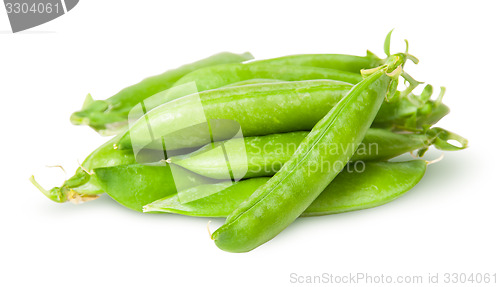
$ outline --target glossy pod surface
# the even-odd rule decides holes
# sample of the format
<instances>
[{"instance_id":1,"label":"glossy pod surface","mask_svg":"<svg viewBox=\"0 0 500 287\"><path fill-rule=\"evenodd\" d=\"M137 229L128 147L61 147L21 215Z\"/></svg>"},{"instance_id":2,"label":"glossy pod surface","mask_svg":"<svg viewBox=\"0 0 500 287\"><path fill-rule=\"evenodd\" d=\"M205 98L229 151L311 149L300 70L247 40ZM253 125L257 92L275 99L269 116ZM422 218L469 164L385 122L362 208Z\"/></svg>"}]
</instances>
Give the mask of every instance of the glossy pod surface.
<instances>
[{"instance_id":1,"label":"glossy pod surface","mask_svg":"<svg viewBox=\"0 0 500 287\"><path fill-rule=\"evenodd\" d=\"M272 239L296 219L315 199L337 175L352 156L364 137L386 95L391 79L386 73L385 68L373 73L353 88L346 97L321 120L301 144L295 153L279 172L265 184L257 189L255 193L235 210L231 214L227 219L225 224L215 231L212 237L216 245L223 250L233 252L247 252ZM321 151L322 147L334 144L346 147L341 153L332 155ZM329 168L323 167L325 162Z\"/></svg>"},{"instance_id":2,"label":"glossy pod surface","mask_svg":"<svg viewBox=\"0 0 500 287\"><path fill-rule=\"evenodd\" d=\"M219 65L197 70L183 77L176 82L175 86L191 83L195 83L199 92L217 88L234 83L252 79L272 79L288 81L298 81L320 79L325 79L336 80L354 84L359 82L362 78L360 74L336 70L334 69L303 66L281 65L271 65L263 63L251 63L247 64L231 64Z\"/></svg>"},{"instance_id":3,"label":"glossy pod surface","mask_svg":"<svg viewBox=\"0 0 500 287\"><path fill-rule=\"evenodd\" d=\"M191 128L188 139L177 136L168 136L174 130L180 130L192 120L194 110L199 109L198 105L201 101L204 115L208 120L215 119L225 119L235 121L240 125L243 135L247 136L262 135L292 131L309 130L334 106L345 96L353 86L349 84L330 80L307 81L263 84L224 88L200 93L198 97L185 97L158 107L152 110L132 125L129 131L119 142L120 149L132 149L131 134L135 144L161 149L163 145L160 138L164 136L170 141L169 145L171 149L189 147L198 147L209 142L205 135L207 128L203 126ZM227 133L234 128L223 122L217 125L212 125L212 133L216 140L222 140ZM234 126L234 121L228 124Z\"/></svg>"},{"instance_id":4,"label":"glossy pod surface","mask_svg":"<svg viewBox=\"0 0 500 287\"><path fill-rule=\"evenodd\" d=\"M219 179L228 179L228 163L225 157L220 157L219 146L224 145L226 157L232 160L229 164L233 174L244 174L244 178L267 176L273 176L295 152L302 141L310 132L292 132L255 137L245 137L243 146L240 139L234 139L207 145L192 153L186 155L170 157L168 161L204 176ZM424 134L397 134L387 130L379 129L368 129L364 139L350 161L375 161L386 160L417 149L425 149L432 143L432 139ZM242 154L247 155L242 158Z\"/></svg>"},{"instance_id":5,"label":"glossy pod surface","mask_svg":"<svg viewBox=\"0 0 500 287\"><path fill-rule=\"evenodd\" d=\"M408 130L412 131L416 129L423 129L431 126L435 124L451 111L446 105L442 103L442 98L444 94L444 87L437 100L433 100L429 99L432 94L432 86L427 85L428 91L428 98L421 95L410 94L392 101L383 103L372 126L376 128L382 128L396 130ZM251 85L255 84L268 83L286 82L286 81L271 79L252 79L231 84L224 87Z\"/></svg>"},{"instance_id":6,"label":"glossy pod surface","mask_svg":"<svg viewBox=\"0 0 500 287\"><path fill-rule=\"evenodd\" d=\"M352 166L343 170L325 189L300 216L317 216L365 209L382 205L397 198L411 189L420 181L426 170L426 162L422 160L415 160L406 162L367 162L362 171L355 171ZM182 214L190 216L213 217L226 217L257 190L270 179L266 177L259 177L240 181L235 183L227 182L214 184L225 188L219 192L192 202L184 203L180 201L177 194L173 194L144 206L144 212L162 212ZM204 184L193 188L195 193L203 193L202 189L210 187Z\"/></svg>"},{"instance_id":7,"label":"glossy pod surface","mask_svg":"<svg viewBox=\"0 0 500 287\"><path fill-rule=\"evenodd\" d=\"M382 60L370 52L364 57L358 56L339 54L308 54L292 55L269 59L255 61L250 63L288 65L311 66L313 67L328 68L340 70L354 73L358 73L363 69L368 69L383 65L383 60Z\"/></svg>"},{"instance_id":8,"label":"glossy pod surface","mask_svg":"<svg viewBox=\"0 0 500 287\"><path fill-rule=\"evenodd\" d=\"M131 133L134 137L134 144L154 149L163 149L161 137L165 137L170 143L170 149L192 147L198 147L211 142L206 135L206 126L193 126L189 131L189 138L182 137L171 131L180 130L196 116L193 112L202 108L203 114L208 120L217 119L224 119L235 121L240 125L244 136L254 136L296 131L308 131L333 107L345 96L352 86L347 83L329 80L311 80L307 81L285 82L254 84L230 87L207 91L192 95L161 105L150 111L131 126L129 131L119 142L120 149L132 149ZM234 128L234 122L218 121L211 127L215 140L223 140L232 137L228 136ZM381 125L386 125L389 118L393 116L392 112L397 104L391 103L390 116L381 111L377 115L374 125L381 121ZM393 126L399 120L391 118ZM408 117L406 112L403 117Z\"/></svg>"},{"instance_id":9,"label":"glossy pod surface","mask_svg":"<svg viewBox=\"0 0 500 287\"><path fill-rule=\"evenodd\" d=\"M96 178L104 191L117 202L126 207L138 211L142 211L142 207L146 204L171 194L176 193L177 189L190 188L202 184L211 184L216 181L192 173L186 170L176 167L176 181L174 181L170 165L164 165L151 166L139 164L125 165L95 169ZM182 176L178 173L182 172Z\"/></svg>"},{"instance_id":10,"label":"glossy pod surface","mask_svg":"<svg viewBox=\"0 0 500 287\"><path fill-rule=\"evenodd\" d=\"M278 65L273 65L257 63L253 64L229 64L213 66L197 70L183 77L176 82L173 88L178 89L178 92L166 91L161 92L148 99L148 108L150 109L172 101L195 92L200 92L227 87L261 83L270 83L284 81L299 81L325 79L336 80L354 84L361 80L361 75L358 73L353 73L324 68L306 66Z\"/></svg>"},{"instance_id":11,"label":"glossy pod surface","mask_svg":"<svg viewBox=\"0 0 500 287\"><path fill-rule=\"evenodd\" d=\"M335 178L325 191L321 193L305 212L304 216L314 216L345 212L358 210L375 207L389 202L399 197L411 189L421 180L425 173L427 165L427 162L423 160L414 160L406 162L380 162L366 163L366 167L364 171L360 173L352 172L344 172Z\"/></svg>"}]
</instances>

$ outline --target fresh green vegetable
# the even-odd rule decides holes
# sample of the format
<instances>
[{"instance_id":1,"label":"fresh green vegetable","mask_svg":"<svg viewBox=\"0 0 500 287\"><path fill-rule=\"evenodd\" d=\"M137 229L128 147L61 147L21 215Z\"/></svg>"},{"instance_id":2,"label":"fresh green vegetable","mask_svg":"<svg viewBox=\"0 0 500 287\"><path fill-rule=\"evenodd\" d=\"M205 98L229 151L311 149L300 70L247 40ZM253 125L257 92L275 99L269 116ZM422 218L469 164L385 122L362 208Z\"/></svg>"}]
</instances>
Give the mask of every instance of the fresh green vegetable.
<instances>
[{"instance_id":1,"label":"fresh green vegetable","mask_svg":"<svg viewBox=\"0 0 500 287\"><path fill-rule=\"evenodd\" d=\"M373 121L395 78L399 77L402 71L401 67L407 58L405 54L395 54L388 57L387 64L369 72L370 75L354 87L342 101L329 112L312 130L310 134L306 137L290 160L265 184L256 190L252 196L229 215L225 224L215 231L212 237L219 248L226 251L235 252L247 252L272 239L296 219L320 194L343 168L355 152ZM345 147L341 152L333 154L320 150L324 147L332 144Z\"/></svg>"},{"instance_id":2,"label":"fresh green vegetable","mask_svg":"<svg viewBox=\"0 0 500 287\"><path fill-rule=\"evenodd\" d=\"M170 157L167 161L204 176L219 179L230 179L228 171L230 167L232 175L242 175L236 179L266 176L272 176L290 159L309 132L292 132L255 137L246 137L243 144L240 138L208 144L196 151L189 154ZM414 150L422 150L421 155L441 137L449 138L452 133L441 129L434 129L418 134L398 134L382 129L368 129L364 139L350 161L375 161L386 160ZM450 149L449 144L443 147L441 139L435 144L438 149ZM342 147L331 146L329 151L334 152ZM221 156L221 145L224 146L225 156ZM464 149L464 145L455 149Z\"/></svg>"},{"instance_id":3,"label":"fresh green vegetable","mask_svg":"<svg viewBox=\"0 0 500 287\"><path fill-rule=\"evenodd\" d=\"M427 128L435 124L451 111L442 101L445 92L445 88L441 86L441 92L436 100L431 100L433 89L432 85L427 85L421 95L410 94L406 97L401 97L389 102L384 102L372 127L396 130L408 130L412 131ZM252 79L230 84L224 87L240 86L256 84L269 83L286 82L286 81L271 79Z\"/></svg>"},{"instance_id":4,"label":"fresh green vegetable","mask_svg":"<svg viewBox=\"0 0 500 287\"><path fill-rule=\"evenodd\" d=\"M280 83L270 83L224 88L202 92L197 95L182 98L158 107L152 110L133 124L125 135L119 142L119 147L123 149L130 149L136 146L158 149L163 149L165 140L169 150L190 147L197 147L210 142L211 137L215 140L221 140L229 138L241 127L242 133L246 136L260 135L301 130L310 130L328 111L332 106L336 105L351 88L351 84L329 80L316 80ZM205 120L210 121L211 135L207 125L194 125ZM226 119L218 122L214 119ZM184 127L192 125L188 130Z\"/></svg>"},{"instance_id":5,"label":"fresh green vegetable","mask_svg":"<svg viewBox=\"0 0 500 287\"><path fill-rule=\"evenodd\" d=\"M331 80L310 80L303 81L254 84L216 89L194 94L160 106L150 111L133 124L118 144L121 149L131 149L135 146L146 147L153 149L163 149L163 139L167 142L170 150L189 147L197 147L209 143L212 136L215 141L231 138L240 127L244 136L254 136L296 131L308 131L334 106L345 96L352 87L350 84ZM386 125L390 117L394 125L399 119L393 117L394 103L392 103L387 116L386 112L380 112L375 120L376 125L380 117L381 125ZM206 124L196 124L205 121L210 121L211 135ZM403 120L409 117L410 113L401 113ZM401 101L407 106L406 101Z\"/></svg>"},{"instance_id":6,"label":"fresh green vegetable","mask_svg":"<svg viewBox=\"0 0 500 287\"><path fill-rule=\"evenodd\" d=\"M175 213L193 216L226 217L226 223L212 234L212 238L220 249L232 252L247 252L270 240L300 216L316 216L370 208L392 201L412 188L424 175L428 162L421 160L405 162L389 162L385 161L404 153L416 150L421 157L431 145L446 151L461 150L469 145L465 138L433 125L450 112L442 102L444 87L436 100L432 99L433 87L428 84L418 96L413 90L420 84L403 70L406 60L419 61L408 53L408 42L404 53L390 54L391 31L386 38L384 49L387 58L382 60L370 52L364 57L335 54L304 54L254 61L249 53L241 54L222 53L144 80L106 100L95 101L88 95L82 109L71 116L72 123L89 125L101 134L120 134L91 153L72 177L65 181L62 186L46 190L31 177L32 183L54 202L85 202L106 193L123 206L137 211ZM406 90L397 91L400 76L405 80Z\"/></svg>"},{"instance_id":7,"label":"fresh green vegetable","mask_svg":"<svg viewBox=\"0 0 500 287\"><path fill-rule=\"evenodd\" d=\"M186 75L176 82L175 86L181 85L193 82L197 85L198 91L203 91L217 88L234 83L252 79L272 79L288 81L296 81L320 79L325 79L336 80L354 84L359 82L362 78L360 74L336 70L334 69L303 66L281 65L271 65L263 63L249 63L247 64L227 64L212 66L197 70Z\"/></svg>"},{"instance_id":8,"label":"fresh green vegetable","mask_svg":"<svg viewBox=\"0 0 500 287\"><path fill-rule=\"evenodd\" d=\"M162 91L147 99L147 111L187 95L234 85L239 86L243 83L255 81L259 83L289 81L300 81L307 80L326 79L342 81L348 83L358 83L361 79L360 73L353 73L324 68L311 67L307 66L275 65L255 63L251 64L227 64L212 66L197 70L183 77L172 86L178 90L173 92L169 90ZM135 114L132 118L136 118Z\"/></svg>"},{"instance_id":9,"label":"fresh green vegetable","mask_svg":"<svg viewBox=\"0 0 500 287\"><path fill-rule=\"evenodd\" d=\"M350 163L325 189L300 216L314 216L332 214L365 209L382 205L395 199L407 192L417 184L423 176L427 165L424 160L415 160L406 162L369 162L360 167L355 167L356 163ZM144 206L144 212L164 212L181 214L191 216L214 217L226 217L257 190L261 186L265 184L269 179L268 177L260 177L239 181L235 183L226 181L209 185L200 185L192 188L192 193L204 193L204 189L211 188L216 185L222 191L194 201L185 203L180 200L178 194L173 193L163 198Z\"/></svg>"},{"instance_id":10,"label":"fresh green vegetable","mask_svg":"<svg viewBox=\"0 0 500 287\"><path fill-rule=\"evenodd\" d=\"M201 184L210 184L216 181L203 177L178 167L171 167L167 164L151 165L131 164L127 165L116 166L94 169L95 176L103 190L117 202L126 207L141 212L144 205L174 193L179 189L191 188ZM176 178L173 177L172 169L175 169Z\"/></svg>"},{"instance_id":11,"label":"fresh green vegetable","mask_svg":"<svg viewBox=\"0 0 500 287\"><path fill-rule=\"evenodd\" d=\"M369 51L367 51L367 55L363 57L350 55L338 54L310 54L292 55L269 59L263 60L258 60L250 63L270 64L277 65L286 65L307 66L333 69L355 73L359 73L361 70L373 68L381 65L385 62Z\"/></svg>"}]
</instances>

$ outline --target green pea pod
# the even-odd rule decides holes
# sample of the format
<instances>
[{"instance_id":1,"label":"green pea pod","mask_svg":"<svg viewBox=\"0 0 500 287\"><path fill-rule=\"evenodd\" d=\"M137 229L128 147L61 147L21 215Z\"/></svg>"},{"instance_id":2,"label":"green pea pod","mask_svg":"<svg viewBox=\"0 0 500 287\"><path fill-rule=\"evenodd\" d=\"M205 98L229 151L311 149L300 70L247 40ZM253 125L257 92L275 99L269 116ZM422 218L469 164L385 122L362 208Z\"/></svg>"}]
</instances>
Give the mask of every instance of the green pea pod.
<instances>
[{"instance_id":1,"label":"green pea pod","mask_svg":"<svg viewBox=\"0 0 500 287\"><path fill-rule=\"evenodd\" d=\"M191 188L201 184L211 184L216 181L203 177L178 167L171 167L165 164L154 166L138 164L131 164L111 167L99 168L94 170L96 178L104 191L117 202L126 207L134 210L142 212L142 207L146 204L175 193L179 189ZM171 169L176 169L176 180L174 180Z\"/></svg>"},{"instance_id":2,"label":"green pea pod","mask_svg":"<svg viewBox=\"0 0 500 287\"><path fill-rule=\"evenodd\" d=\"M120 139L118 146L122 149L132 149L132 135L134 145L157 149L163 149L163 138L168 141L169 149L192 147L198 147L209 142L207 125L194 125L185 133L182 129L196 117L203 116L208 120L219 119L224 119L232 121L221 121L215 125L211 125L211 131L216 140L228 139L234 129L234 122L238 123L245 136L261 135L302 130L309 130L334 106L345 96L352 86L347 83L329 80L297 81L296 82L270 83L224 88L202 92L197 95L182 98L160 106L150 111L132 125L127 133ZM179 129L183 134L175 134Z\"/></svg>"},{"instance_id":3,"label":"green pea pod","mask_svg":"<svg viewBox=\"0 0 500 287\"><path fill-rule=\"evenodd\" d=\"M434 88L430 85L426 85L422 94L418 96L411 93L406 97L401 97L390 102L384 102L380 110L372 127L390 129L397 131L408 131L422 130L435 124L451 111L442 101L445 92L445 88L441 86L441 92L436 100L431 100ZM225 87L240 86L267 83L276 83L285 81L272 79L251 79L223 86Z\"/></svg>"},{"instance_id":4,"label":"green pea pod","mask_svg":"<svg viewBox=\"0 0 500 287\"><path fill-rule=\"evenodd\" d=\"M419 182L425 173L427 164L424 160L414 160L406 162L368 162L364 164L362 169L355 171L353 162L339 174L312 203L300 216L315 216L333 214L365 209L379 206L394 200L407 192ZM178 195L174 193L144 206L144 212L162 212L182 214L190 216L213 217L226 217L257 190L269 180L267 176L239 181L235 183L229 182L214 183L221 191L195 201L184 203L180 201ZM204 189L209 188L213 185L202 185L192 188L192 193L203 193Z\"/></svg>"},{"instance_id":5,"label":"green pea pod","mask_svg":"<svg viewBox=\"0 0 500 287\"><path fill-rule=\"evenodd\" d=\"M295 81L321 79L337 80L353 84L358 83L362 78L360 74L331 69L305 66L279 65L271 65L262 63L251 63L247 64L226 64L213 66L200 69L186 75L177 81L174 86L184 85L190 83L195 83L197 87L198 91L203 91L217 88L234 83L252 79L272 79L288 81Z\"/></svg>"},{"instance_id":6,"label":"green pea pod","mask_svg":"<svg viewBox=\"0 0 500 287\"><path fill-rule=\"evenodd\" d=\"M189 154L170 157L167 161L192 171L201 175L217 179L229 179L228 166L232 175L245 175L241 178L248 178L274 175L293 155L302 141L310 132L292 132L255 137L244 137L244 146L239 138L207 145ZM414 150L420 150L422 156L428 147L438 141L437 148L449 150L451 148L460 149L464 147L455 147L448 143L450 148L441 143L441 138L452 135L452 133L442 129L437 130L433 129L427 132L419 134L398 134L382 129L368 129L364 139L350 161L375 161L386 160ZM219 150L221 145L224 145L225 156L220 156ZM328 152L337 152L341 147L332 146ZM437 132L442 133L438 138Z\"/></svg>"},{"instance_id":7,"label":"green pea pod","mask_svg":"<svg viewBox=\"0 0 500 287\"><path fill-rule=\"evenodd\" d=\"M292 55L269 59L255 61L244 64L233 64L213 66L198 70L186 75L177 82L174 86L184 85L190 83L196 83L198 91L201 91L218 88L248 81L266 82L274 80L291 81L295 81L313 79L329 79L342 81L354 84L361 81L360 70L374 68L385 62L369 51L367 51L367 55L363 57L350 55L336 54L310 54ZM172 95L165 95L161 98L160 94L156 99L156 106L173 100Z\"/></svg>"},{"instance_id":8,"label":"green pea pod","mask_svg":"<svg viewBox=\"0 0 500 287\"><path fill-rule=\"evenodd\" d=\"M179 80L174 86L178 87L191 83L195 83L197 92L223 87L232 86L237 86L260 83L283 81L295 81L311 79L329 79L338 80L351 83L358 83L361 79L359 73L362 68L370 68L376 66L381 60L372 54L368 54L366 57L332 54L303 54L252 62L247 64L232 64L212 66L192 72ZM152 97L148 98L147 106L150 109L181 97L188 94L181 92L176 92L162 91ZM342 69L334 69L337 65Z\"/></svg>"},{"instance_id":9,"label":"green pea pod","mask_svg":"<svg viewBox=\"0 0 500 287\"><path fill-rule=\"evenodd\" d=\"M244 136L253 136L287 132L309 130L333 107L345 96L352 86L347 83L329 80L311 80L304 81L252 84L211 90L192 95L157 107L149 112L133 124L117 145L122 149L129 149L133 148L131 133L134 138L134 144L154 149L163 149L163 136L169 140L170 151L176 148L197 147L209 143L209 136L206 135L207 127L203 125L193 126L189 131L190 138L187 139L172 131L180 130L193 120L194 111L202 109L201 113L209 120L218 119L226 119L231 121L221 121L216 125L212 126L212 134L220 140L231 138L223 136L234 130L234 121L238 123L241 127ZM395 103L391 103L391 109L383 109L376 115L375 124L387 125L389 117L393 126L399 118L392 118ZM401 101L405 106L407 101ZM390 103L384 102L383 106ZM409 114L402 115L406 118Z\"/></svg>"},{"instance_id":10,"label":"green pea pod","mask_svg":"<svg viewBox=\"0 0 500 287\"><path fill-rule=\"evenodd\" d=\"M390 83L402 73L402 65L406 59L406 54L396 54L388 57L387 64L367 73L367 77L353 88L346 97L327 114L313 129L300 145L295 153L275 175L265 184L257 189L254 194L231 213L226 220L225 224L215 231L212 238L220 249L231 252L247 252L272 239L302 214L305 210L331 182L354 154L374 119L382 103L386 97ZM332 154L322 151L323 147L332 144L345 147L341 153Z\"/></svg>"},{"instance_id":11,"label":"green pea pod","mask_svg":"<svg viewBox=\"0 0 500 287\"><path fill-rule=\"evenodd\" d=\"M177 88L181 91L174 91L166 90L158 93L148 99L147 106L149 110L182 97L186 96L192 93L216 89L223 87L239 86L243 83L254 81L258 83L326 79L342 81L348 83L358 83L361 79L361 75L353 73L324 68L301 66L272 65L256 63L254 64L226 64L213 66L197 70L185 76L176 82L173 88ZM188 85L187 92L182 90ZM142 112L142 107L137 109ZM133 113L132 118L136 119Z\"/></svg>"},{"instance_id":12,"label":"green pea pod","mask_svg":"<svg viewBox=\"0 0 500 287\"><path fill-rule=\"evenodd\" d=\"M338 54L310 54L292 55L269 59L263 60L258 60L250 63L270 64L303 66L307 66L325 68L335 69L348 72L358 73L363 69L370 69L381 65L385 62L369 51L367 51L367 55L363 57L350 55Z\"/></svg>"},{"instance_id":13,"label":"green pea pod","mask_svg":"<svg viewBox=\"0 0 500 287\"><path fill-rule=\"evenodd\" d=\"M362 57L358 56L338 54L310 54L292 55L263 60L259 60L243 64L235 64L221 65L209 67L195 71L181 78L176 84L177 85L193 82L197 84L199 91L216 88L237 82L254 79L272 79L292 81L312 79L329 79L347 82L354 84L361 81L360 70L373 68L382 65L383 61L372 53L368 51L366 56Z\"/></svg>"},{"instance_id":14,"label":"green pea pod","mask_svg":"<svg viewBox=\"0 0 500 287\"><path fill-rule=\"evenodd\" d=\"M223 52L193 63L182 66L159 75L147 78L137 84L126 88L122 90L115 95L105 100L94 101L90 95L87 96L82 110L72 114L71 118L71 122L76 125L88 125L102 134L115 134L123 129L127 123L129 111L136 105L145 99L159 92L169 88L178 80L185 75L198 69L214 65L228 63L238 63L253 59L253 57L250 53L236 54Z\"/></svg>"}]
</instances>

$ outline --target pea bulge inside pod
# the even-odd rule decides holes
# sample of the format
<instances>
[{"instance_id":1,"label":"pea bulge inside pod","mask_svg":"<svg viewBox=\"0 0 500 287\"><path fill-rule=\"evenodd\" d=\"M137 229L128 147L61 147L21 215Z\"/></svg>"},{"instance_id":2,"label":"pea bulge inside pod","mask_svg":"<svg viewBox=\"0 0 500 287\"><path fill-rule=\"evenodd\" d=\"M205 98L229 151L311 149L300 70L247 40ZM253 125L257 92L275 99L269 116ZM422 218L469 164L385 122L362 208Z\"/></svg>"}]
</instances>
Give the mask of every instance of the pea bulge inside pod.
<instances>
[{"instance_id":1,"label":"pea bulge inside pod","mask_svg":"<svg viewBox=\"0 0 500 287\"><path fill-rule=\"evenodd\" d=\"M151 149L164 149L166 145L171 150L201 146L213 140L222 140L233 134L235 129L234 122L238 124L243 136L253 136L295 131L308 131L334 106L352 89L352 84L330 80L311 80L307 81L276 83L268 83L211 90L184 97L154 108L132 125L130 129L120 141L118 146L123 149L128 149L139 146Z\"/></svg>"}]
</instances>

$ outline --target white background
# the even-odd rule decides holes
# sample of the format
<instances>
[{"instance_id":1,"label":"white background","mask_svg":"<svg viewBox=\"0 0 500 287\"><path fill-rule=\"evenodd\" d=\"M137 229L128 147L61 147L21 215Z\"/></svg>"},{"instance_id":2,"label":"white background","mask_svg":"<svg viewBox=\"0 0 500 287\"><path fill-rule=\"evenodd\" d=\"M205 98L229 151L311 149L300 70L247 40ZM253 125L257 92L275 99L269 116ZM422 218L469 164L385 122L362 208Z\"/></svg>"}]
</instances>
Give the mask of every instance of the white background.
<instances>
[{"instance_id":1,"label":"white background","mask_svg":"<svg viewBox=\"0 0 500 287\"><path fill-rule=\"evenodd\" d=\"M2 155L0 169L0 286L196 286L258 286L290 286L290 273L309 275L367 272L373 275L425 275L438 272L496 272L499 281L499 202L498 109L500 102L499 19L496 1L416 1L409 5L396 1L108 1L82 0L72 11L60 18L22 33L12 34L4 8L0 8L0 143ZM430 167L419 185L399 200L376 209L318 218L300 219L270 242L247 254L231 254L219 250L209 238L206 229L207 219L167 215L148 215L126 210L106 196L82 205L51 203L27 181L33 172L46 188L62 183L65 174L56 169L46 169L45 165L63 164L70 175L84 157L105 140L87 127L74 127L69 122L69 115L80 107L88 91L97 99L106 98L143 78L221 51L244 52L251 51L258 59L296 53L346 53L363 55L367 48L383 57L382 45L386 33L394 27L393 50L402 49L404 38L410 40L410 52L421 59L419 66L408 65L410 73L420 80L448 87L444 101L453 110L439 125L467 137L471 147L463 152L446 153L444 160ZM212 230L224 221L214 220ZM430 152L429 158L439 156L440 152Z\"/></svg>"}]
</instances>

